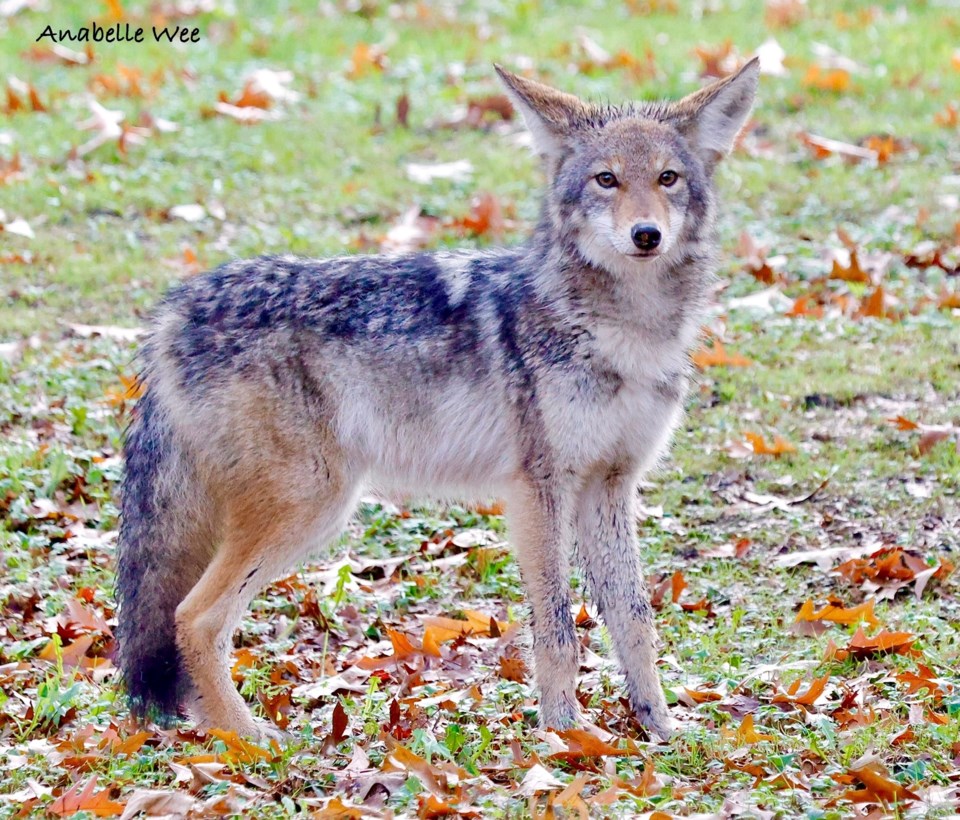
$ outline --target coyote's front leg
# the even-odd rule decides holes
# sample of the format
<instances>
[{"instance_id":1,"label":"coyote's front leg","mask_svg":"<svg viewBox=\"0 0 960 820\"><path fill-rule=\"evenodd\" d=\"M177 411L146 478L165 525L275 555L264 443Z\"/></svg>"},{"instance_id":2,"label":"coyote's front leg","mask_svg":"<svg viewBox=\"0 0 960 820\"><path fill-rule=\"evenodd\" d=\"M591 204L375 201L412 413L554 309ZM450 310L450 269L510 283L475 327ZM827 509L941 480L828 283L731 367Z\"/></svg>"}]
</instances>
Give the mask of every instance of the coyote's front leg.
<instances>
[{"instance_id":1,"label":"coyote's front leg","mask_svg":"<svg viewBox=\"0 0 960 820\"><path fill-rule=\"evenodd\" d=\"M572 545L571 519L573 510L566 494L536 483L522 483L509 498L507 507L508 534L514 546L530 608L536 682L540 692L540 723L543 727L566 728L580 721L575 694L577 673L579 666L577 640L572 616L569 580L569 555Z\"/></svg>"},{"instance_id":2,"label":"coyote's front leg","mask_svg":"<svg viewBox=\"0 0 960 820\"><path fill-rule=\"evenodd\" d=\"M672 732L671 721L655 665L657 657L657 639L647 589L641 571L635 527L634 500L636 492L636 477L630 472L613 469L591 477L585 483L578 501L576 532L578 551L589 589L609 632L623 668L631 704L642 723L665 740Z\"/></svg>"}]
</instances>

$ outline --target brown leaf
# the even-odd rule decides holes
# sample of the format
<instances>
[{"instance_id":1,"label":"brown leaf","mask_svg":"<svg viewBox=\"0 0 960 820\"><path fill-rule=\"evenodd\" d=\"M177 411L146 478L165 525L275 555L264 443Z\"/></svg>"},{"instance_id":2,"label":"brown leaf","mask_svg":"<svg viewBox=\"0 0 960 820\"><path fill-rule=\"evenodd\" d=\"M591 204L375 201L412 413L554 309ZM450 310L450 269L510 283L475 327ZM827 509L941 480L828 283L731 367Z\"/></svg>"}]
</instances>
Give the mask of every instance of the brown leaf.
<instances>
[{"instance_id":1,"label":"brown leaf","mask_svg":"<svg viewBox=\"0 0 960 820\"><path fill-rule=\"evenodd\" d=\"M567 743L567 749L550 755L551 759L573 760L586 757L619 756L630 754L630 752L614 746L602 740L584 729L574 728L557 732L558 736Z\"/></svg>"},{"instance_id":2,"label":"brown leaf","mask_svg":"<svg viewBox=\"0 0 960 820\"><path fill-rule=\"evenodd\" d=\"M874 163L878 161L878 154L871 149L829 138L801 131L799 138L802 143L810 149L816 159L825 159L833 155L838 155L846 160L858 162L864 161Z\"/></svg>"},{"instance_id":3,"label":"brown leaf","mask_svg":"<svg viewBox=\"0 0 960 820\"><path fill-rule=\"evenodd\" d=\"M789 317L802 317L823 318L824 312L823 306L817 303L813 296L801 296L795 300L793 307L785 315Z\"/></svg>"},{"instance_id":4,"label":"brown leaf","mask_svg":"<svg viewBox=\"0 0 960 820\"><path fill-rule=\"evenodd\" d=\"M671 591L673 604L678 602L683 590L688 586L682 573L679 569L671 576Z\"/></svg>"},{"instance_id":5,"label":"brown leaf","mask_svg":"<svg viewBox=\"0 0 960 820\"><path fill-rule=\"evenodd\" d=\"M949 310L960 309L960 291L949 291L943 289L937 299L937 308L943 310ZM0 172L1 177L3 172Z\"/></svg>"},{"instance_id":6,"label":"brown leaf","mask_svg":"<svg viewBox=\"0 0 960 820\"><path fill-rule=\"evenodd\" d=\"M702 61L701 76L706 77L723 78L737 71L744 61L737 53L731 40L727 40L718 46L699 46L695 48L695 54Z\"/></svg>"},{"instance_id":7,"label":"brown leaf","mask_svg":"<svg viewBox=\"0 0 960 820\"><path fill-rule=\"evenodd\" d=\"M695 704L722 700L722 695L718 692L707 690L692 690L685 687L683 691Z\"/></svg>"},{"instance_id":8,"label":"brown leaf","mask_svg":"<svg viewBox=\"0 0 960 820\"><path fill-rule=\"evenodd\" d=\"M709 367L721 366L732 367L743 367L751 365L752 361L739 354L729 354L719 339L714 339L712 347L703 346L698 350L691 354L691 360L699 369L704 370Z\"/></svg>"},{"instance_id":9,"label":"brown leaf","mask_svg":"<svg viewBox=\"0 0 960 820\"><path fill-rule=\"evenodd\" d=\"M347 73L347 77L352 80L356 80L370 73L383 72L386 67L386 54L384 48L359 41L354 48Z\"/></svg>"},{"instance_id":10,"label":"brown leaf","mask_svg":"<svg viewBox=\"0 0 960 820\"><path fill-rule=\"evenodd\" d=\"M890 309L890 297L879 284L874 291L864 300L856 315L859 317L863 316L877 318L896 318L896 314Z\"/></svg>"},{"instance_id":11,"label":"brown leaf","mask_svg":"<svg viewBox=\"0 0 960 820\"><path fill-rule=\"evenodd\" d=\"M773 270L767 263L767 249L759 245L745 230L740 237L736 249L737 255L743 258L745 268L755 279L766 284L774 284L776 276Z\"/></svg>"},{"instance_id":12,"label":"brown leaf","mask_svg":"<svg viewBox=\"0 0 960 820\"><path fill-rule=\"evenodd\" d=\"M847 771L864 785L865 789L846 792L842 797L853 802L878 802L885 806L891 803L919 800L919 796L891 778L887 769L878 762L872 761L862 765L852 767Z\"/></svg>"},{"instance_id":13,"label":"brown leaf","mask_svg":"<svg viewBox=\"0 0 960 820\"><path fill-rule=\"evenodd\" d=\"M802 606L796 618L796 622L807 621L807 622L826 621L842 624L853 624L862 621L874 626L880 624L874 614L875 600L870 600L858 606L848 609L832 604L828 604L818 611L814 611L813 600L807 600Z\"/></svg>"},{"instance_id":14,"label":"brown leaf","mask_svg":"<svg viewBox=\"0 0 960 820\"><path fill-rule=\"evenodd\" d=\"M925 690L933 697L935 701L939 701L946 692L945 687L951 688L949 684L944 685L935 675L931 669L923 664L918 664L918 672L904 672L896 675L896 679L907 686L908 693L912 695Z\"/></svg>"},{"instance_id":15,"label":"brown leaf","mask_svg":"<svg viewBox=\"0 0 960 820\"><path fill-rule=\"evenodd\" d=\"M906 418L901 415L892 418L888 418L887 421L896 424L899 430L906 431L915 430L919 428L919 425L915 422Z\"/></svg>"},{"instance_id":16,"label":"brown leaf","mask_svg":"<svg viewBox=\"0 0 960 820\"><path fill-rule=\"evenodd\" d=\"M834 656L840 660L850 657L859 660L889 654L899 654L917 657L922 653L912 648L916 640L916 636L906 632L891 632L883 630L871 637L866 636L862 628L858 627L857 631L845 649L837 649Z\"/></svg>"},{"instance_id":17,"label":"brown leaf","mask_svg":"<svg viewBox=\"0 0 960 820\"><path fill-rule=\"evenodd\" d=\"M588 629L592 628L596 625L596 621L589 613L586 608L585 604L582 604L580 609L575 619L575 625L578 627Z\"/></svg>"},{"instance_id":18,"label":"brown leaf","mask_svg":"<svg viewBox=\"0 0 960 820\"><path fill-rule=\"evenodd\" d=\"M786 28L795 26L807 17L808 11L806 0L765 0L764 18L769 28Z\"/></svg>"},{"instance_id":19,"label":"brown leaf","mask_svg":"<svg viewBox=\"0 0 960 820\"><path fill-rule=\"evenodd\" d=\"M779 693L772 698L772 703L789 703L807 706L813 706L816 700L821 696L825 689L826 685L830 678L829 673L820 678L814 679L803 693L797 694L800 682L799 680L795 682L787 693Z\"/></svg>"},{"instance_id":20,"label":"brown leaf","mask_svg":"<svg viewBox=\"0 0 960 820\"><path fill-rule=\"evenodd\" d=\"M265 690L258 693L257 698L263 708L267 718L282 730L286 729L289 724L291 712L293 708L290 689L286 689L270 696Z\"/></svg>"},{"instance_id":21,"label":"brown leaf","mask_svg":"<svg viewBox=\"0 0 960 820\"><path fill-rule=\"evenodd\" d=\"M311 816L315 820L363 820L371 815L364 808L360 807L349 806L343 803L339 797L331 797L322 809L313 813Z\"/></svg>"},{"instance_id":22,"label":"brown leaf","mask_svg":"<svg viewBox=\"0 0 960 820\"><path fill-rule=\"evenodd\" d=\"M803 84L809 88L840 94L850 91L852 86L850 73L846 70L841 68L823 68L815 64L810 66L803 80Z\"/></svg>"},{"instance_id":23,"label":"brown leaf","mask_svg":"<svg viewBox=\"0 0 960 820\"><path fill-rule=\"evenodd\" d=\"M875 152L878 162L881 164L888 162L893 155L904 152L907 148L907 144L889 135L871 135L866 137L862 141L862 145L866 148Z\"/></svg>"},{"instance_id":24,"label":"brown leaf","mask_svg":"<svg viewBox=\"0 0 960 820\"><path fill-rule=\"evenodd\" d=\"M447 777L444 772L402 745L389 735L382 735L383 739L387 745L388 753L384 760L383 767L384 771L401 768L415 775L432 794L440 798L446 797L449 791L447 787Z\"/></svg>"},{"instance_id":25,"label":"brown leaf","mask_svg":"<svg viewBox=\"0 0 960 820\"><path fill-rule=\"evenodd\" d=\"M474 128L481 128L489 121L509 121L513 119L515 113L509 98L502 93L469 99L467 103L467 111L463 121L468 126Z\"/></svg>"},{"instance_id":26,"label":"brown leaf","mask_svg":"<svg viewBox=\"0 0 960 820\"><path fill-rule=\"evenodd\" d=\"M869 283L870 279L869 275L861 268L856 250L850 252L850 259L849 264L845 266L841 264L839 260L834 259L829 277L831 279L846 281L850 282Z\"/></svg>"},{"instance_id":27,"label":"brown leaf","mask_svg":"<svg viewBox=\"0 0 960 820\"><path fill-rule=\"evenodd\" d=\"M918 449L921 455L929 453L938 443L948 440L951 436L955 435L955 431L950 428L931 428L924 431L920 437L918 444Z\"/></svg>"},{"instance_id":28,"label":"brown leaf","mask_svg":"<svg viewBox=\"0 0 960 820\"><path fill-rule=\"evenodd\" d=\"M95 59L91 44L87 44L84 52L79 52L57 43L53 43L48 46L34 45L23 54L24 58L36 62L52 62L68 66L82 66L92 64Z\"/></svg>"},{"instance_id":29,"label":"brown leaf","mask_svg":"<svg viewBox=\"0 0 960 820\"><path fill-rule=\"evenodd\" d=\"M503 235L505 224L500 203L495 194L484 192L475 197L471 206L471 211L468 215L452 221L450 225L458 230L474 236L485 236L489 235L495 238Z\"/></svg>"},{"instance_id":30,"label":"brown leaf","mask_svg":"<svg viewBox=\"0 0 960 820\"><path fill-rule=\"evenodd\" d=\"M771 455L778 458L782 455L793 453L797 451L796 447L777 434L774 435L774 439L772 444L768 444L762 435L754 432L747 431L742 434L747 442L751 452L756 455Z\"/></svg>"},{"instance_id":31,"label":"brown leaf","mask_svg":"<svg viewBox=\"0 0 960 820\"><path fill-rule=\"evenodd\" d=\"M524 660L519 657L512 657L504 656L500 658L498 676L503 679L520 683L526 682L527 676L527 669Z\"/></svg>"},{"instance_id":32,"label":"brown leaf","mask_svg":"<svg viewBox=\"0 0 960 820\"><path fill-rule=\"evenodd\" d=\"M94 644L95 637L89 634L85 634L60 649L61 661L65 669L73 669L85 666L88 659L87 654ZM55 641L51 640L44 647L37 656L42 659L54 662L57 658L57 650Z\"/></svg>"},{"instance_id":33,"label":"brown leaf","mask_svg":"<svg viewBox=\"0 0 960 820\"><path fill-rule=\"evenodd\" d=\"M274 761L277 757L277 751L273 749L266 749L239 736L237 732L217 729L210 729L207 734L222 741L227 747L227 751L218 756L221 760L233 764L248 764L260 761Z\"/></svg>"},{"instance_id":34,"label":"brown leaf","mask_svg":"<svg viewBox=\"0 0 960 820\"><path fill-rule=\"evenodd\" d=\"M735 732L728 730L724 730L723 734L727 737L734 739L740 745L757 743L761 741L777 739L774 735L758 733L754 727L754 719L752 714L746 714Z\"/></svg>"},{"instance_id":35,"label":"brown leaf","mask_svg":"<svg viewBox=\"0 0 960 820\"><path fill-rule=\"evenodd\" d=\"M422 646L415 646L408 636L398 631L387 628L387 633L393 648L393 655L377 658L363 657L354 664L360 669L369 670L383 669L422 653Z\"/></svg>"},{"instance_id":36,"label":"brown leaf","mask_svg":"<svg viewBox=\"0 0 960 820\"><path fill-rule=\"evenodd\" d=\"M339 744L346 736L346 730L349 722L342 701L339 699L333 710L331 737L335 744Z\"/></svg>"},{"instance_id":37,"label":"brown leaf","mask_svg":"<svg viewBox=\"0 0 960 820\"><path fill-rule=\"evenodd\" d=\"M47 812L60 816L71 816L80 812L88 812L99 817L109 817L121 814L124 809L124 805L110 799L110 789L105 789L99 792L95 792L97 777L95 774L82 788L79 782L65 792L46 808Z\"/></svg>"},{"instance_id":38,"label":"brown leaf","mask_svg":"<svg viewBox=\"0 0 960 820\"><path fill-rule=\"evenodd\" d=\"M396 121L398 125L405 128L409 128L409 122L410 100L407 93L403 93L398 98L396 104Z\"/></svg>"},{"instance_id":39,"label":"brown leaf","mask_svg":"<svg viewBox=\"0 0 960 820\"><path fill-rule=\"evenodd\" d=\"M60 616L60 620L76 632L81 633L93 632L111 638L113 633L104 617L97 611L89 607L82 601L76 598L67 600L66 611Z\"/></svg>"},{"instance_id":40,"label":"brown leaf","mask_svg":"<svg viewBox=\"0 0 960 820\"><path fill-rule=\"evenodd\" d=\"M946 105L944 110L934 115L934 122L938 125L951 128L957 127L960 123L960 110L955 103L951 102Z\"/></svg>"}]
</instances>

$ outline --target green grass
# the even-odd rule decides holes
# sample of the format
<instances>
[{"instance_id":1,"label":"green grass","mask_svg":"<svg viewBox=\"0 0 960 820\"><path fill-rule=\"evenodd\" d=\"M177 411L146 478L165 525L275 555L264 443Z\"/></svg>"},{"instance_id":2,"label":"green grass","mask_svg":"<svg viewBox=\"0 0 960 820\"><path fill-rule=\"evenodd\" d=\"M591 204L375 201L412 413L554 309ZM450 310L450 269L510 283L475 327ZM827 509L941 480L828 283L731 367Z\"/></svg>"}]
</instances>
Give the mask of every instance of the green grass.
<instances>
[{"instance_id":1,"label":"green grass","mask_svg":"<svg viewBox=\"0 0 960 820\"><path fill-rule=\"evenodd\" d=\"M894 778L926 799L895 810L900 817L950 816L935 798L957 788L954 760L960 740L959 611L956 580L932 581L918 601L911 587L875 606L883 627L914 633L924 658L825 659L829 641L846 647L856 628L836 624L814 637L790 630L802 602L859 604L871 594L810 563L784 568L776 558L803 550L876 544L907 549L929 562L958 559L960 462L954 439L920 452L918 431L901 431L887 420L898 415L927 424L960 425L960 322L935 299L960 287L955 273L905 264L923 242L955 255L960 131L934 121L950 102L960 103L960 72L953 63L957 29L944 3L872 3L869 22L841 26L840 11L857 19L864 3L813 4L796 26L770 28L760 2L649 4L661 11L631 14L629 4L525 2L434 5L363 3L357 12L292 1L237 4L186 20L204 33L200 46L96 45L94 66L68 68L24 56L43 26L76 27L89 21L90 4L66 2L0 19L0 81L13 75L34 85L49 111L0 118L0 172L16 153L25 173L0 185L4 219L25 218L36 238L0 233L0 321L0 770L0 816L44 815L57 797L96 774L98 791L123 804L137 788L176 790L232 813L281 818L321 807L332 794L359 806L375 774L390 811L415 814L426 805L425 770L390 770L387 731L418 757L464 770L460 803L485 816L527 816L545 811L545 792L531 801L520 789L533 753L565 785L584 769L583 797L592 813L628 817L656 809L675 815L716 812L730 799L786 817L854 817L841 780L862 755L876 755ZM534 726L536 704L528 685L500 677L500 658L523 656L520 638L474 638L424 666L350 678L355 661L389 653L389 629L422 638L424 618L479 610L505 621L523 617L522 591L500 518L457 508L403 510L366 503L339 547L258 598L237 638L239 686L251 703L288 709L293 743L257 762L230 759L224 742L187 729L155 729L131 752L110 751L137 732L111 679L109 630L72 621L67 605L111 619L119 442L131 408L120 379L134 373L135 346L108 338L80 339L64 323L139 326L166 288L188 275L185 248L207 268L232 257L286 251L315 255L349 253L379 239L411 205L444 219L464 216L477 192L493 192L511 220L504 242L519 242L536 218L541 172L514 140L515 123L482 130L440 128L469 99L498 91L490 63L522 67L574 93L610 100L682 95L701 83L695 47L732 43L745 56L772 35L787 52L788 77L764 77L748 150L735 153L721 170L722 322L710 322L729 348L753 360L748 368L710 368L701 376L669 459L645 487L641 535L645 561L656 579L681 570L689 588L657 613L666 659L661 671L682 729L670 744L647 745L619 701L622 691L603 626L581 627L587 655L580 688L591 721L637 743L636 754L564 763ZM901 318L794 318L730 305L766 287L745 272L735 247L743 230L784 258L777 286L789 299L822 291L864 298L871 288L824 281L842 228L866 257L889 253L882 287L900 302ZM299 102L282 106L280 120L247 126L206 114L222 91L234 98L251 69L292 69ZM91 95L136 123L144 111L180 126L121 153L110 143L77 161L68 155L92 134L78 129ZM851 142L887 133L907 147L878 166L811 157L799 131ZM820 42L861 65L846 92L815 91L803 82ZM580 31L611 53L654 54L655 77L614 69L577 70ZM792 455L735 459L728 448L748 431L782 436L798 448ZM405 163L470 160L470 179L419 185L406 177ZM772 702L791 683L827 676L825 699L808 713ZM120 65L141 70L146 97L112 97L90 89L96 75L116 76ZM388 68L351 79L347 71L357 43L384 43ZM918 671L921 662L933 669L943 693L911 692L897 676ZM815 496L782 509L760 510L748 493L794 499L827 481ZM165 217L169 207L194 202L217 214L192 224ZM745 744L735 735L745 713L769 739ZM220 756L203 777L183 775L195 755ZM434 245L487 244L443 227ZM408 129L395 123L395 102L405 93L411 101ZM345 737L329 739L337 702L348 717ZM683 688L713 690L720 698L691 706ZM609 786L634 780L611 803L591 802ZM751 541L744 557L710 557L742 539ZM636 787L646 765L654 767L656 794ZM128 17L149 25L146 3L128 2ZM345 767L360 748L370 760L356 775ZM448 541L481 530L483 545ZM680 607L706 597L710 615ZM340 674L340 698L323 685ZM912 738L891 744L911 719Z\"/></svg>"}]
</instances>

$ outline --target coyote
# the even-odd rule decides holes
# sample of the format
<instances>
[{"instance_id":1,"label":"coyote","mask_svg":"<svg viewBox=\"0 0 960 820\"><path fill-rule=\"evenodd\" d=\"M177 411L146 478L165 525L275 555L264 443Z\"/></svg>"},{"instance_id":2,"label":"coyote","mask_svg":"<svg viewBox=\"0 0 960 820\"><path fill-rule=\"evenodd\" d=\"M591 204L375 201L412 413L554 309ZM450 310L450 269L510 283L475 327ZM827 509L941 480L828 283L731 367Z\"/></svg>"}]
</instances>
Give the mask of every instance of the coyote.
<instances>
[{"instance_id":1,"label":"coyote","mask_svg":"<svg viewBox=\"0 0 960 820\"><path fill-rule=\"evenodd\" d=\"M272 732L253 718L230 678L228 660L233 631L256 592L341 532L364 489L445 498L502 498L531 613L532 641L541 726L565 727L578 722L578 645L571 611L570 560L575 554L622 665L632 709L651 732L667 738L672 724L656 670L657 638L640 563L634 509L639 478L661 457L682 412L689 371L689 350L696 339L716 262L714 166L731 148L753 104L760 70L756 61L676 102L597 105L495 67L514 106L522 115L548 175L541 216L527 243L496 250L307 259L279 256L232 262L172 289L161 304L142 352L143 392L126 439L118 572L119 663L134 713L164 720L185 711L200 724L258 737Z\"/></svg>"}]
</instances>

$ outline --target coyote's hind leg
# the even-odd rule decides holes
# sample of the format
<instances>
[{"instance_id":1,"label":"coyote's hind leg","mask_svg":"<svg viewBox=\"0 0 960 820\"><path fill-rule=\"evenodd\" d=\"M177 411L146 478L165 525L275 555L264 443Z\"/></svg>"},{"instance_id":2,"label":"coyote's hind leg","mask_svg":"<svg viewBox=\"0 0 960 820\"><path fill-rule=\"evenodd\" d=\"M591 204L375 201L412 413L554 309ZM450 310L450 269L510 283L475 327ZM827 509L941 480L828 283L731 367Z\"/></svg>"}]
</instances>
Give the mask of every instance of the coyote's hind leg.
<instances>
[{"instance_id":1,"label":"coyote's hind leg","mask_svg":"<svg viewBox=\"0 0 960 820\"><path fill-rule=\"evenodd\" d=\"M301 493L297 499L291 498L290 488L264 487L261 473L256 495L227 504L222 541L213 561L177 609L176 615L178 648L195 686L195 695L188 705L193 717L200 725L231 730L246 736L273 734L270 729L258 726L231 679L229 661L231 638L244 611L260 589L301 560L312 547L333 538L342 528L352 509L355 498L354 489L329 483L313 493Z\"/></svg>"}]
</instances>

